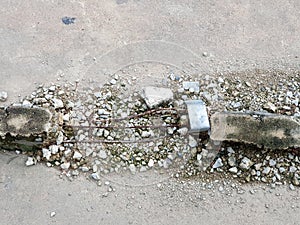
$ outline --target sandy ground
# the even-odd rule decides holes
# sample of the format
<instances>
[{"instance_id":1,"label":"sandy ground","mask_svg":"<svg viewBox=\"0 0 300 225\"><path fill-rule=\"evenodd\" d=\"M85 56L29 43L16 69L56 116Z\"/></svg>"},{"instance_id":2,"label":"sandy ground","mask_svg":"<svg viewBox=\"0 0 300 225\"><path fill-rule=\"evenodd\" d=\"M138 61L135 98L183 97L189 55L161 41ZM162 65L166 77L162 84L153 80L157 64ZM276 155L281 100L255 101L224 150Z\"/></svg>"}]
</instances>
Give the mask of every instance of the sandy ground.
<instances>
[{"instance_id":1,"label":"sandy ground","mask_svg":"<svg viewBox=\"0 0 300 225\"><path fill-rule=\"evenodd\" d=\"M281 69L287 71L294 68L299 69L300 31L300 1L267 0L254 3L229 0L221 1L177 1L146 1L140 0L90 1L4 1L0 1L0 66L0 89L8 92L9 98L5 106L32 92L38 84L62 83L79 81L82 86L92 79L100 84L107 79L108 75L132 64L148 61L171 65L183 70L187 67L194 72L205 73L242 71L246 69ZM299 224L300 190L291 191L286 185L273 189L261 184L242 186L245 192L241 194L233 191L228 195L219 193L217 188L213 190L202 190L200 181L196 178L188 182L179 183L163 175L150 172L138 177L127 176L121 177L104 177L103 182L108 181L115 191L108 193L108 185L104 184L100 187L83 176L72 182L59 177L60 171L42 165L26 168L24 164L26 157L6 152L0 152L0 212L1 224L222 224ZM76 17L75 24L64 25L60 19L65 16ZM51 218L50 213L57 213ZM252 195L252 190L258 190Z\"/></svg>"}]
</instances>

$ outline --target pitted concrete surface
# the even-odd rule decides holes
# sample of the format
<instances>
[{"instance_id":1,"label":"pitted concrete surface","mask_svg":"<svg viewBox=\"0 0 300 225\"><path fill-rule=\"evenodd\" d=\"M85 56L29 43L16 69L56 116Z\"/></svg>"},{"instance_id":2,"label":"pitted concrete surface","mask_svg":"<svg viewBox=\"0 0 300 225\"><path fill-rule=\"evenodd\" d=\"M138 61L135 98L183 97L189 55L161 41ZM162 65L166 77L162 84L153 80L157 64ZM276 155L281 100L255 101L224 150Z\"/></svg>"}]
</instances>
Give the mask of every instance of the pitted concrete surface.
<instances>
[{"instance_id":1,"label":"pitted concrete surface","mask_svg":"<svg viewBox=\"0 0 300 225\"><path fill-rule=\"evenodd\" d=\"M228 72L259 68L264 69L299 69L300 33L300 1L267 0L262 2L219 1L215 0L211 1L132 1L39 1L35 0L23 1L5 1L0 2L0 51L1 55L0 90L8 91L8 105L31 93L38 84L62 83L79 81L80 86L93 79L100 83L107 79L107 74L115 71L127 65L142 61L158 61L182 68L184 63L193 63L194 71L213 72ZM198 195L199 190L185 191L162 191L155 185L137 188L119 186L112 182L117 191L107 196L107 185L99 187L82 177L73 182L58 178L59 172L41 165L25 168L26 157L0 152L0 210L1 224L162 224L218 224L222 223L239 224L298 224L299 216L299 188L292 192L283 186L274 190L270 189L260 191L254 195L249 192L254 189L260 189L259 185L245 186L245 195L234 193L225 200L220 195L207 193L207 201L201 205L189 200ZM66 16L75 17L75 24L65 25L61 19Z\"/></svg>"},{"instance_id":2,"label":"pitted concrete surface","mask_svg":"<svg viewBox=\"0 0 300 225\"><path fill-rule=\"evenodd\" d=\"M216 113L211 118L212 126L211 139L221 141L230 141L250 143L269 149L285 149L300 146L300 124L292 117L266 113L241 113L225 112L223 113Z\"/></svg>"},{"instance_id":3,"label":"pitted concrete surface","mask_svg":"<svg viewBox=\"0 0 300 225\"><path fill-rule=\"evenodd\" d=\"M27 137L45 133L43 132L47 133L51 117L50 112L45 109L41 108L37 108L15 107L9 107L5 109L0 109L0 135L4 136L9 133L11 136Z\"/></svg>"}]
</instances>

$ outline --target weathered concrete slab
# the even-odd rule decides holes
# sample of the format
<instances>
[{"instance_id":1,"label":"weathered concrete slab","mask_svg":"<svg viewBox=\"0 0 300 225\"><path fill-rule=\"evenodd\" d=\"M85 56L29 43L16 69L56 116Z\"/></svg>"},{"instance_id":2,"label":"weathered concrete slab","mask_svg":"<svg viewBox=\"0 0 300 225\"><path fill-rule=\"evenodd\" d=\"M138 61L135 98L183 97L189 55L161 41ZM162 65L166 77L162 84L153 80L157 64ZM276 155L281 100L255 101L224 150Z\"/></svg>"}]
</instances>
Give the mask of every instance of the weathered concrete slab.
<instances>
[{"instance_id":1,"label":"weathered concrete slab","mask_svg":"<svg viewBox=\"0 0 300 225\"><path fill-rule=\"evenodd\" d=\"M152 108L170 100L173 99L173 93L171 89L167 88L162 88L150 86L146 87L144 87L141 94L145 101L148 106L148 107Z\"/></svg>"},{"instance_id":2,"label":"weathered concrete slab","mask_svg":"<svg viewBox=\"0 0 300 225\"><path fill-rule=\"evenodd\" d=\"M271 149L285 149L291 147L300 147L300 123L295 118L291 117L273 114L256 112L250 113L244 113L225 112L212 115L211 120L211 140L242 142L249 143Z\"/></svg>"},{"instance_id":3,"label":"weathered concrete slab","mask_svg":"<svg viewBox=\"0 0 300 225\"><path fill-rule=\"evenodd\" d=\"M13 136L22 136L27 137L31 135L39 134L48 131L49 122L51 115L48 111L42 108L36 108L14 107L9 107L5 109L0 109L0 135L2 136L8 133Z\"/></svg>"},{"instance_id":4,"label":"weathered concrete slab","mask_svg":"<svg viewBox=\"0 0 300 225\"><path fill-rule=\"evenodd\" d=\"M47 136L48 128L50 123L51 115L47 110L40 108L9 107L5 109L4 108L0 109L0 147L3 148L12 150L16 149L27 150L33 150L39 147L42 143L42 139ZM41 141L36 141L38 136Z\"/></svg>"}]
</instances>

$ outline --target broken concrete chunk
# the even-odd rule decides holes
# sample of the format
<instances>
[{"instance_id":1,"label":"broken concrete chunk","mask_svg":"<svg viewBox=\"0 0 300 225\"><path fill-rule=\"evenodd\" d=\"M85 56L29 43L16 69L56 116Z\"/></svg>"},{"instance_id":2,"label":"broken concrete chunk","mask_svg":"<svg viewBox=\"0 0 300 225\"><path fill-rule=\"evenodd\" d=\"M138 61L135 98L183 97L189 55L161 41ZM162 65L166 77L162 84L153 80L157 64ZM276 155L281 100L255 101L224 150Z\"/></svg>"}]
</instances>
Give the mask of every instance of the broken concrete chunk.
<instances>
[{"instance_id":1,"label":"broken concrete chunk","mask_svg":"<svg viewBox=\"0 0 300 225\"><path fill-rule=\"evenodd\" d=\"M167 88L163 88L148 86L149 87L145 87L142 91L142 94L141 94L145 101L148 106L148 107L152 108L161 104L170 101L172 98L173 100L173 93L171 89Z\"/></svg>"},{"instance_id":2,"label":"broken concrete chunk","mask_svg":"<svg viewBox=\"0 0 300 225\"><path fill-rule=\"evenodd\" d=\"M39 134L48 131L49 122L51 117L50 112L46 110L41 108L37 108L15 107L10 107L6 109L0 109L0 135L3 136L8 133L13 136L22 136L27 137L35 134Z\"/></svg>"},{"instance_id":3,"label":"broken concrete chunk","mask_svg":"<svg viewBox=\"0 0 300 225\"><path fill-rule=\"evenodd\" d=\"M189 119L190 125L190 131L193 132L197 132L208 131L210 128L209 120L208 117L206 107L203 101L199 100L188 100L190 101L185 101L185 102L187 106Z\"/></svg>"},{"instance_id":4,"label":"broken concrete chunk","mask_svg":"<svg viewBox=\"0 0 300 225\"><path fill-rule=\"evenodd\" d=\"M221 141L226 141L243 142L265 147L271 149L285 149L291 147L300 147L300 123L295 118L291 117L267 113L251 112L253 113L243 113L226 112L222 113L216 113L211 118L211 124L212 128L211 133L211 139Z\"/></svg>"},{"instance_id":5,"label":"broken concrete chunk","mask_svg":"<svg viewBox=\"0 0 300 225\"><path fill-rule=\"evenodd\" d=\"M12 150L16 149L20 149L25 151L38 149L42 146L42 140L46 137L50 123L51 114L47 110L40 108L14 107L10 107L6 109L0 109L0 146L5 149ZM40 139L41 141L36 141Z\"/></svg>"},{"instance_id":6,"label":"broken concrete chunk","mask_svg":"<svg viewBox=\"0 0 300 225\"><path fill-rule=\"evenodd\" d=\"M8 96L7 92L1 91L0 92L0 100L1 102L5 102L6 101Z\"/></svg>"},{"instance_id":7,"label":"broken concrete chunk","mask_svg":"<svg viewBox=\"0 0 300 225\"><path fill-rule=\"evenodd\" d=\"M199 93L200 89L199 82L194 82L184 81L183 84L182 83L184 89L189 91L193 93Z\"/></svg>"}]
</instances>

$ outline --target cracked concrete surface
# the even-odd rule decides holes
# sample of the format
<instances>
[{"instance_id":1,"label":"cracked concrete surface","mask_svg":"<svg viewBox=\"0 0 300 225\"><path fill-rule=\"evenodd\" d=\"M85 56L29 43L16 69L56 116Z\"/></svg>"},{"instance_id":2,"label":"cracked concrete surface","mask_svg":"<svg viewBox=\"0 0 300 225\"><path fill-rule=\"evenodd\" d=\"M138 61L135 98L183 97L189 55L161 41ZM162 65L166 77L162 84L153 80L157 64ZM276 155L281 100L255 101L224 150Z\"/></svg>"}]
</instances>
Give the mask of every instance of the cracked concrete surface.
<instances>
[{"instance_id":1,"label":"cracked concrete surface","mask_svg":"<svg viewBox=\"0 0 300 225\"><path fill-rule=\"evenodd\" d=\"M156 61L182 68L186 63L195 65L194 71L213 72L228 72L259 68L288 70L299 69L300 31L300 1L267 0L262 2L243 2L231 0L219 1L215 0L209 1L152 1L148 0L108 1L42 1L34 0L17 2L4 0L0 4L0 66L0 90L6 90L9 96L6 105L16 101L22 96L30 94L38 84L62 83L80 81L80 85L86 85L89 79L94 79L100 83L107 79L107 74L120 69L127 65L142 61ZM99 187L82 177L72 183L59 177L59 171L40 165L28 168L24 167L25 157L11 153L0 152L0 210L1 224L162 224L218 224L222 223L239 224L298 224L299 214L299 188L292 192L284 186L271 190L262 190L253 195L248 191L262 188L255 184L244 187L246 191L244 195L234 194L225 198L217 193L210 197L211 192L202 192L208 196L207 202L197 205L188 199L200 192L197 188L184 190L160 189L155 185L139 187L130 187L111 182L117 191L107 196L102 194L107 192L105 185ZM60 19L65 16L76 17L75 24L64 25ZM144 175L150 179L164 180L151 172ZM116 178L112 181L121 179L130 180L130 177ZM175 198L166 198L171 192ZM56 213L55 217L50 217L52 211Z\"/></svg>"}]
</instances>

